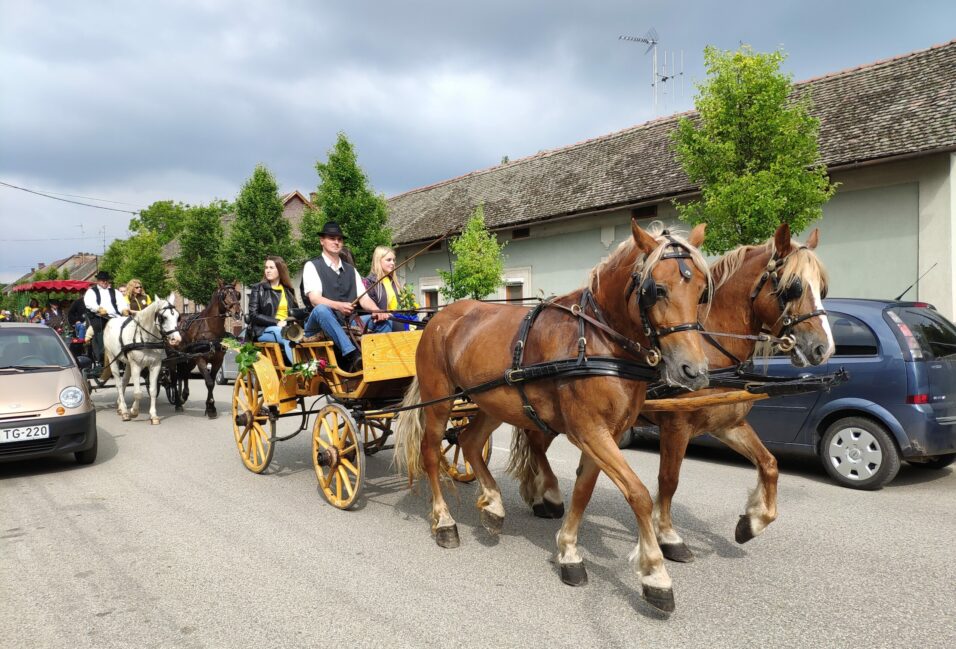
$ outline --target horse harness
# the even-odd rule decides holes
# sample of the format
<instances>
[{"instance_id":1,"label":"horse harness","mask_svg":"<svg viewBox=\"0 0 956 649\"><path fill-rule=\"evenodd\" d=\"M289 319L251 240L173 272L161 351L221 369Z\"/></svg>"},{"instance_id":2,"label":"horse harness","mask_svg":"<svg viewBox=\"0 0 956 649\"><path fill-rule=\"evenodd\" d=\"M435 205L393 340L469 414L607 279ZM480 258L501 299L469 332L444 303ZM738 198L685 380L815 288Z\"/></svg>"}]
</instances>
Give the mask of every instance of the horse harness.
<instances>
[{"instance_id":1,"label":"horse harness","mask_svg":"<svg viewBox=\"0 0 956 649\"><path fill-rule=\"evenodd\" d=\"M133 333L134 341L123 345L120 351L121 354L125 355L130 351L146 349L165 349L167 337L179 329L166 330L162 329L161 320L164 313L168 311L176 312L175 307L171 304L167 303L162 309L158 309L156 315L156 321L160 328L161 339L156 340L156 335L145 329L137 322L133 316L127 316L120 328L120 340L122 340L123 332L130 323L134 323L138 331ZM141 332L147 335L155 341L144 341L146 340L135 341L136 335Z\"/></svg>"}]
</instances>

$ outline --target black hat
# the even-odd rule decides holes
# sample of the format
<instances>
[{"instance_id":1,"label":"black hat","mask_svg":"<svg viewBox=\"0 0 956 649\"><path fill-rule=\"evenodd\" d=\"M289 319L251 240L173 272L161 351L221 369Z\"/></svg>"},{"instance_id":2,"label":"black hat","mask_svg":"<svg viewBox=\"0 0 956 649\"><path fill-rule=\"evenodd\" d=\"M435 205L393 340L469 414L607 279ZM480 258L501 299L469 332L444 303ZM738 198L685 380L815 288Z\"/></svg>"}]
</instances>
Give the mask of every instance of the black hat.
<instances>
[{"instance_id":1,"label":"black hat","mask_svg":"<svg viewBox=\"0 0 956 649\"><path fill-rule=\"evenodd\" d=\"M95 279L98 281L111 281L112 279L111 274L105 270L101 270L96 274Z\"/></svg>"},{"instance_id":2,"label":"black hat","mask_svg":"<svg viewBox=\"0 0 956 649\"><path fill-rule=\"evenodd\" d=\"M320 237L331 236L336 236L344 238L344 234L337 222L329 221L324 224L322 231L319 234Z\"/></svg>"}]
</instances>

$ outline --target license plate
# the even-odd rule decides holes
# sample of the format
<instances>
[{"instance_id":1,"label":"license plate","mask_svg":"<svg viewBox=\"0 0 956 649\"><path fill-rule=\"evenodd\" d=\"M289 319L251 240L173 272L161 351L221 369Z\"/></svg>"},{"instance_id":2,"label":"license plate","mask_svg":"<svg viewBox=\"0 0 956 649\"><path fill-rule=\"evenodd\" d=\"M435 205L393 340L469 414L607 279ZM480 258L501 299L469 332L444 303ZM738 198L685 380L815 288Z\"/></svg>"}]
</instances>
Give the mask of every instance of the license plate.
<instances>
[{"instance_id":1,"label":"license plate","mask_svg":"<svg viewBox=\"0 0 956 649\"><path fill-rule=\"evenodd\" d=\"M50 438L49 425L38 425L36 426L25 426L14 428L6 428L0 429L0 443L7 443Z\"/></svg>"}]
</instances>

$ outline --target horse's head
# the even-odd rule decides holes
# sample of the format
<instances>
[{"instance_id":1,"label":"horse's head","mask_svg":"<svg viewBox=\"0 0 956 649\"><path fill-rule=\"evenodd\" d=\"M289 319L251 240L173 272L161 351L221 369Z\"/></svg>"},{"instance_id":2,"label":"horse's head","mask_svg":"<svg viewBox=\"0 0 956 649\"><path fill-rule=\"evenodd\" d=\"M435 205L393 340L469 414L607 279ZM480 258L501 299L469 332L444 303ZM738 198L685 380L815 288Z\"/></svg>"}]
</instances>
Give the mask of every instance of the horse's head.
<instances>
[{"instance_id":1,"label":"horse's head","mask_svg":"<svg viewBox=\"0 0 956 649\"><path fill-rule=\"evenodd\" d=\"M242 313L241 294L234 284L225 284L219 279L217 293L222 308L222 312L230 316L235 319L242 319Z\"/></svg>"},{"instance_id":2,"label":"horse's head","mask_svg":"<svg viewBox=\"0 0 956 649\"><path fill-rule=\"evenodd\" d=\"M792 338L791 362L798 367L822 364L834 352L834 342L822 301L826 295L828 278L825 268L813 251L818 244L819 232L815 228L804 245L792 239L789 224L780 224L774 236L772 246L767 242L765 269L755 284L750 295L754 313L775 336Z\"/></svg>"},{"instance_id":3,"label":"horse's head","mask_svg":"<svg viewBox=\"0 0 956 649\"><path fill-rule=\"evenodd\" d=\"M631 282L625 298L630 319L643 331L651 346L659 349L664 366L662 377L668 384L681 386L691 390L701 389L708 384L708 365L698 322L698 307L711 291L711 278L706 261L697 248L704 240L705 224L697 225L686 240L664 230L655 236L642 228L632 220L632 233L637 249L644 254L639 255L633 269Z\"/></svg>"},{"instance_id":4,"label":"horse's head","mask_svg":"<svg viewBox=\"0 0 956 649\"><path fill-rule=\"evenodd\" d=\"M178 329L180 315L172 303L168 300L156 297L154 303L156 305L155 312L155 321L163 338L172 346L175 347L181 343L182 339L181 335Z\"/></svg>"}]
</instances>

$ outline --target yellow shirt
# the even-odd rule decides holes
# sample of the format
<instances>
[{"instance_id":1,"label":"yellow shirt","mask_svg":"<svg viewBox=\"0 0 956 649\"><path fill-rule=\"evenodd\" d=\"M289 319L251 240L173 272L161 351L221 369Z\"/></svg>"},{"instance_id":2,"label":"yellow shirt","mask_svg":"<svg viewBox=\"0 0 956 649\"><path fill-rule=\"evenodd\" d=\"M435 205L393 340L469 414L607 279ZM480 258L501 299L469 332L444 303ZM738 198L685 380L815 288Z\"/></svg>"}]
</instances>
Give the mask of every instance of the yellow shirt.
<instances>
[{"instance_id":1,"label":"yellow shirt","mask_svg":"<svg viewBox=\"0 0 956 649\"><path fill-rule=\"evenodd\" d=\"M389 277L382 280L382 285L384 288L387 296L386 305L386 309L393 311L399 309L398 299L393 282Z\"/></svg>"},{"instance_id":2,"label":"yellow shirt","mask_svg":"<svg viewBox=\"0 0 956 649\"><path fill-rule=\"evenodd\" d=\"M270 287L279 293L279 301L275 317L280 323L288 317L288 303L286 293L281 285L278 285Z\"/></svg>"}]
</instances>

